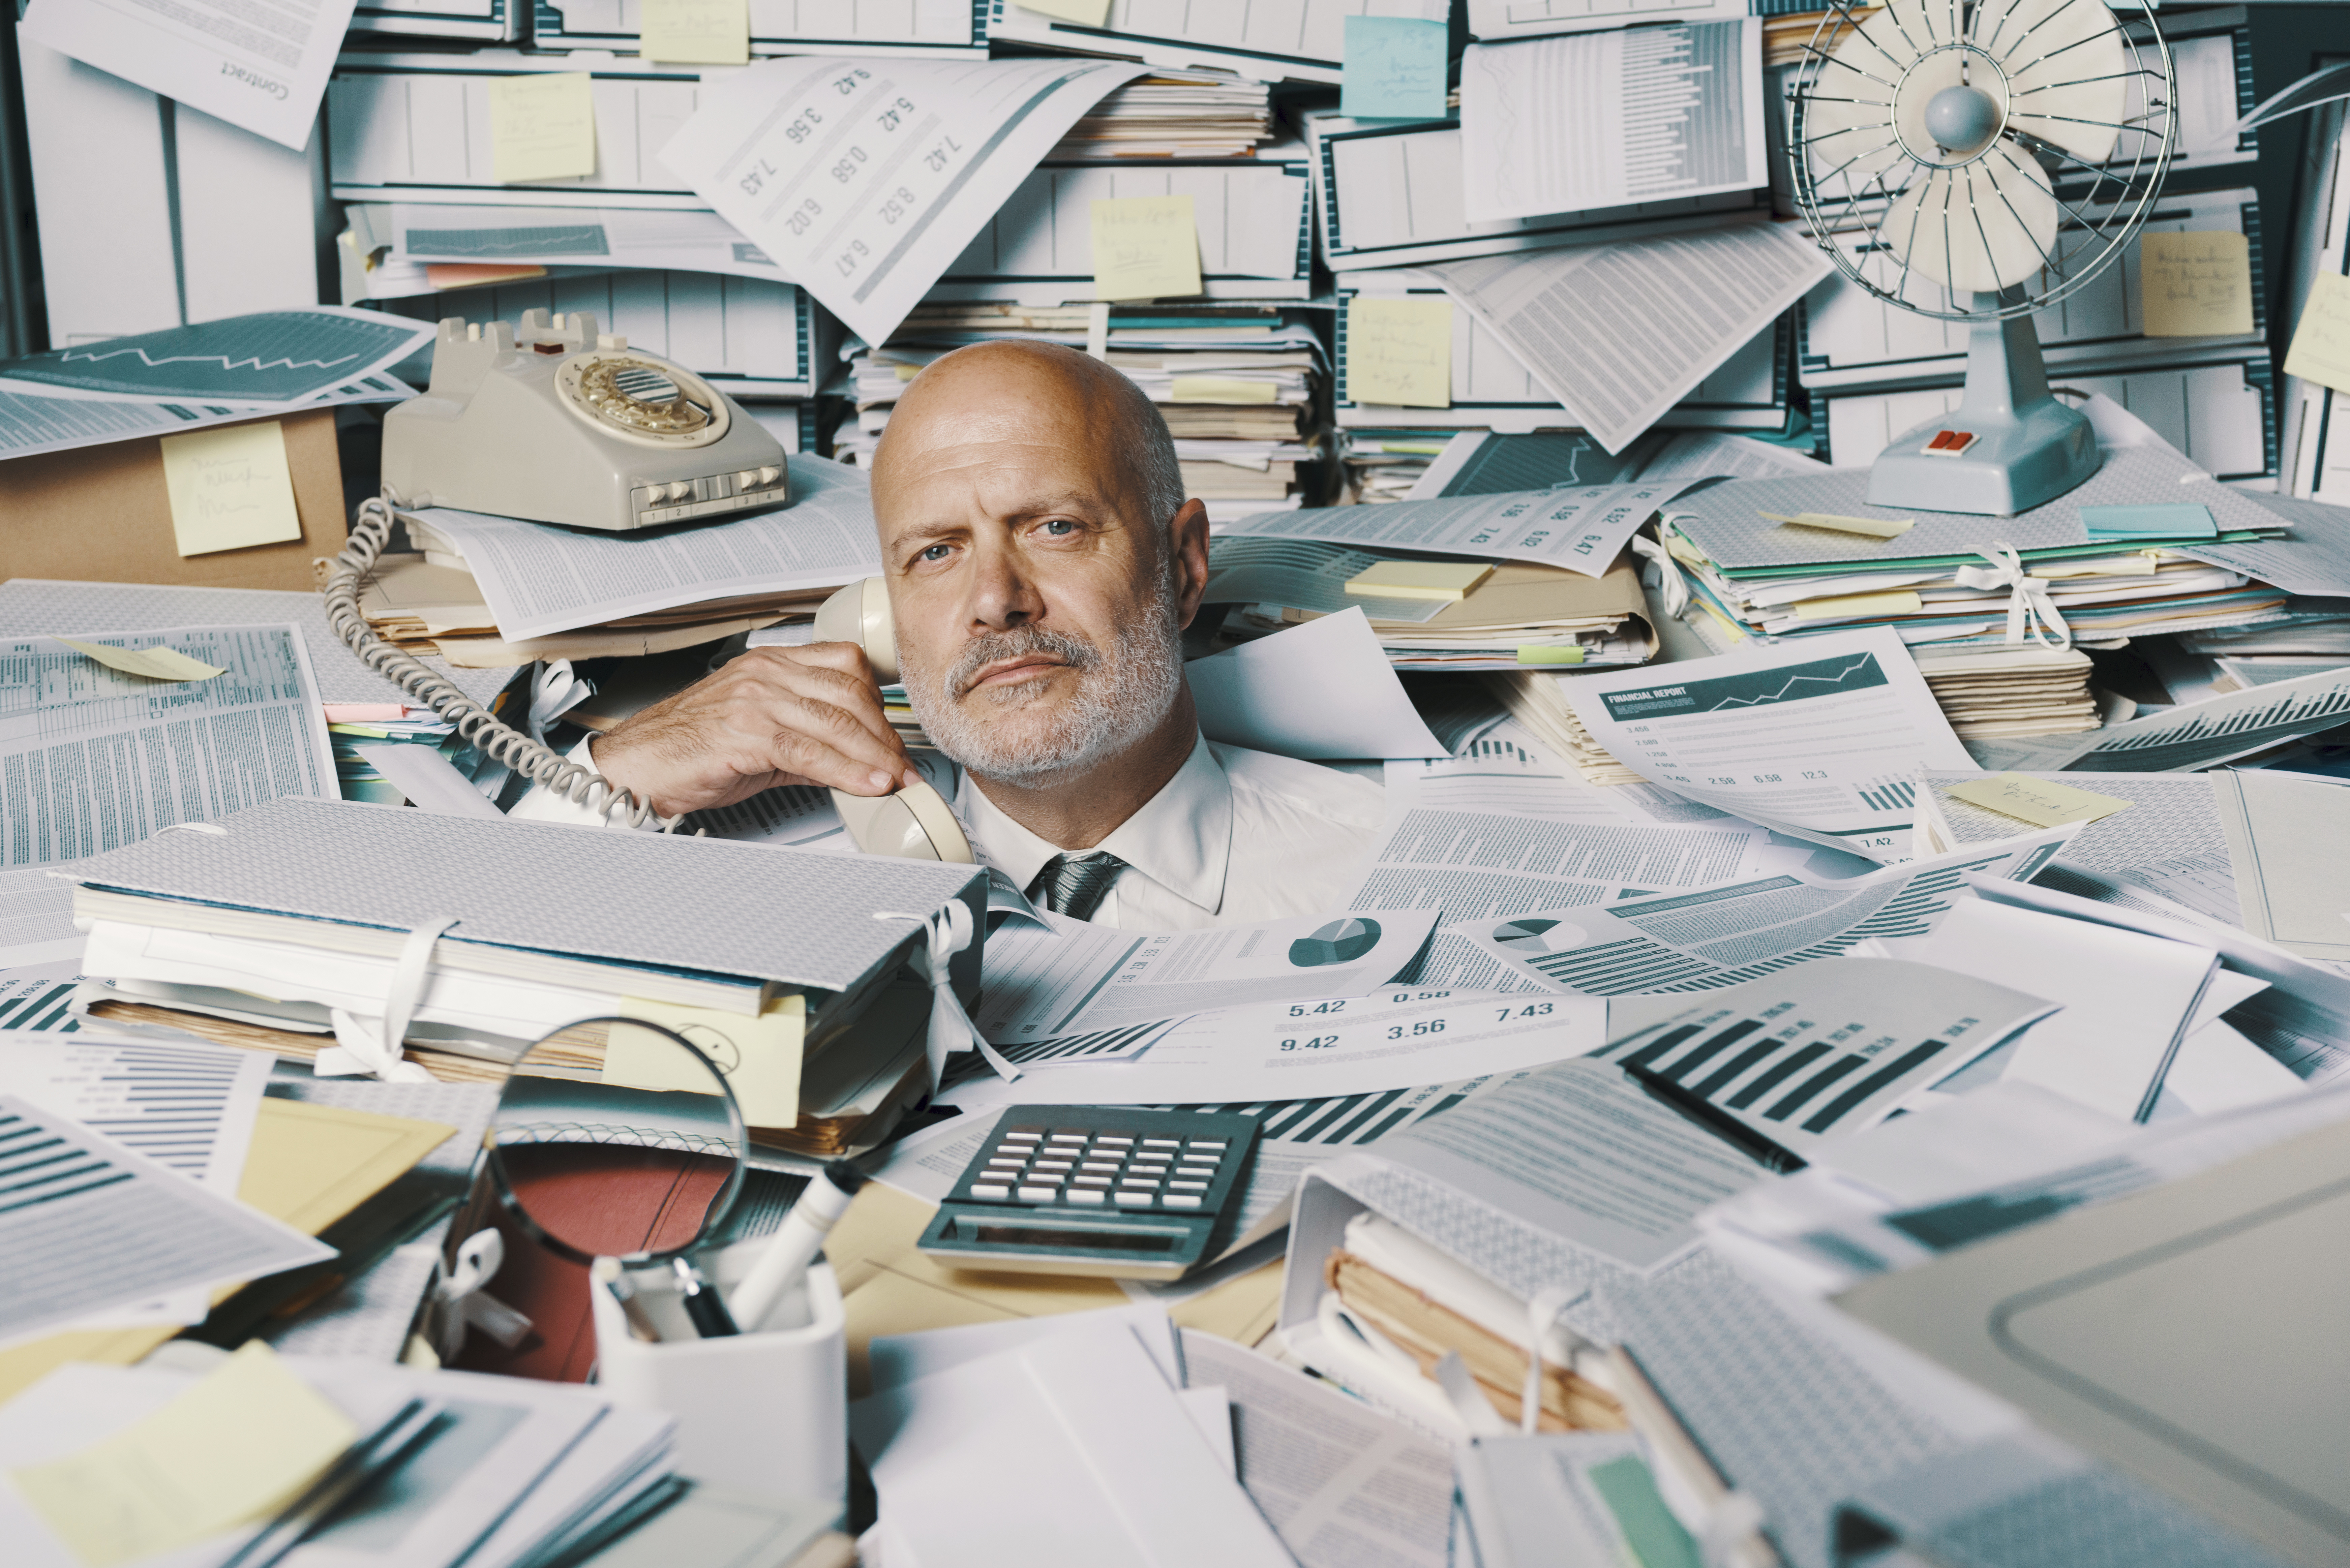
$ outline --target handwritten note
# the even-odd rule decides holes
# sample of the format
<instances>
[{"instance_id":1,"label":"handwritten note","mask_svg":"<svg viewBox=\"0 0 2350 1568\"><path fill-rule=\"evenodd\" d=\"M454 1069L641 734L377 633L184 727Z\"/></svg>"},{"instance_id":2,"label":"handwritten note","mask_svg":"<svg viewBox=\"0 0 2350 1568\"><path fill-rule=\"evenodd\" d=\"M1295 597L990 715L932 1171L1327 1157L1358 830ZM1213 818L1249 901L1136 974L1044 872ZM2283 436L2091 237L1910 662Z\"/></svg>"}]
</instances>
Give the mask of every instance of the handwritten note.
<instances>
[{"instance_id":1,"label":"handwritten note","mask_svg":"<svg viewBox=\"0 0 2350 1568\"><path fill-rule=\"evenodd\" d=\"M1094 199L1090 214L1097 298L1116 301L1196 296L1202 291L1193 199L1189 195L1159 197Z\"/></svg>"},{"instance_id":2,"label":"handwritten note","mask_svg":"<svg viewBox=\"0 0 2350 1568\"><path fill-rule=\"evenodd\" d=\"M11 1477L18 1492L88 1568L105 1568L190 1545L272 1515L289 1502L358 1438L357 1429L342 1411L287 1369L265 1343L256 1339L145 1418L69 1458L15 1470Z\"/></svg>"},{"instance_id":3,"label":"handwritten note","mask_svg":"<svg viewBox=\"0 0 2350 1568\"><path fill-rule=\"evenodd\" d=\"M1443 119L1447 109L1447 25L1444 21L1350 15L1344 18L1341 113L1349 117L1428 119Z\"/></svg>"},{"instance_id":4,"label":"handwritten note","mask_svg":"<svg viewBox=\"0 0 2350 1568\"><path fill-rule=\"evenodd\" d=\"M2284 367L2286 374L2307 379L2334 389L2350 391L2350 277L2330 273L2317 275L2289 349Z\"/></svg>"},{"instance_id":5,"label":"handwritten note","mask_svg":"<svg viewBox=\"0 0 2350 1568\"><path fill-rule=\"evenodd\" d=\"M747 0L642 0L639 53L644 59L666 63L748 64L749 57L749 22Z\"/></svg>"},{"instance_id":6,"label":"handwritten note","mask_svg":"<svg viewBox=\"0 0 2350 1568\"><path fill-rule=\"evenodd\" d=\"M805 999L797 994L771 1000L757 1017L640 999L623 998L619 1015L656 1023L682 1036L715 1064L725 1076L747 1123L754 1127L793 1127L798 1119L805 1024ZM617 1030L611 1037L604 1067L605 1081L641 1088L709 1093L709 1079L663 1042L643 1031Z\"/></svg>"},{"instance_id":7,"label":"handwritten note","mask_svg":"<svg viewBox=\"0 0 2350 1568\"><path fill-rule=\"evenodd\" d=\"M503 183L589 176L596 172L596 139L590 76L582 71L491 78L488 84L494 180Z\"/></svg>"},{"instance_id":8,"label":"handwritten note","mask_svg":"<svg viewBox=\"0 0 2350 1568\"><path fill-rule=\"evenodd\" d=\"M53 639L109 668L147 678L177 682L214 678L224 672L224 667L213 667L171 648L160 645L141 649L129 649L106 644L57 637Z\"/></svg>"},{"instance_id":9,"label":"handwritten note","mask_svg":"<svg viewBox=\"0 0 2350 1568\"><path fill-rule=\"evenodd\" d=\"M2144 332L2147 337L2187 337L2249 334L2254 330L2248 240L2241 233L2220 232L2147 233L2141 235L2140 279L2144 306Z\"/></svg>"},{"instance_id":10,"label":"handwritten note","mask_svg":"<svg viewBox=\"0 0 2350 1568\"><path fill-rule=\"evenodd\" d=\"M280 423L271 421L166 436L159 441L178 553L184 557L302 537Z\"/></svg>"},{"instance_id":11,"label":"handwritten note","mask_svg":"<svg viewBox=\"0 0 2350 1568\"><path fill-rule=\"evenodd\" d=\"M1111 0L1017 0L1021 8L1083 26L1099 27L1106 22Z\"/></svg>"},{"instance_id":12,"label":"handwritten note","mask_svg":"<svg viewBox=\"0 0 2350 1568\"><path fill-rule=\"evenodd\" d=\"M1435 408L1450 408L1450 375L1452 355L1452 302L1449 299L1401 299L1358 296L1348 302L1346 348L1347 393L1357 404Z\"/></svg>"},{"instance_id":13,"label":"handwritten note","mask_svg":"<svg viewBox=\"0 0 2350 1568\"><path fill-rule=\"evenodd\" d=\"M1945 792L1952 797L2042 827L2075 822L2094 822L2130 807L2134 803L2060 784L2011 773L2005 773L1950 786Z\"/></svg>"}]
</instances>

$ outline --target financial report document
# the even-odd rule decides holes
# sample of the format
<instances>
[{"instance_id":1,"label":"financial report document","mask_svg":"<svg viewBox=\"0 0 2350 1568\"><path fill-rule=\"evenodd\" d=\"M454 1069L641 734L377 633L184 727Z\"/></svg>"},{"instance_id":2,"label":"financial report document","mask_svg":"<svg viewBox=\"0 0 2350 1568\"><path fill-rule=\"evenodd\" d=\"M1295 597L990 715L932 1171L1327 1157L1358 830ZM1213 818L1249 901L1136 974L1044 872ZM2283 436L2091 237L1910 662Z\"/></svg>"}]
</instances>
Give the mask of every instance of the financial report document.
<instances>
[{"instance_id":1,"label":"financial report document","mask_svg":"<svg viewBox=\"0 0 2350 1568\"><path fill-rule=\"evenodd\" d=\"M1888 627L1787 640L1777 647L1661 667L1580 676L1565 686L1566 698L1591 735L1624 765L1692 799L1882 861L1906 855L1916 808L1916 776L1924 769L1965 771L1971 763L1897 633Z\"/></svg>"},{"instance_id":2,"label":"financial report document","mask_svg":"<svg viewBox=\"0 0 2350 1568\"><path fill-rule=\"evenodd\" d=\"M667 165L869 345L884 342L1053 146L1107 94L1144 72L1139 64L1068 59L982 61L788 57L764 62L702 86L701 108L660 154Z\"/></svg>"},{"instance_id":3,"label":"financial report document","mask_svg":"<svg viewBox=\"0 0 2350 1568\"><path fill-rule=\"evenodd\" d=\"M158 632L92 634L76 639L136 649L165 645L224 671L206 680L170 681L119 671L47 637L0 639L0 866L52 866L139 841L177 823L207 821L288 794L338 798L336 769L306 641L293 626L182 628Z\"/></svg>"}]
</instances>

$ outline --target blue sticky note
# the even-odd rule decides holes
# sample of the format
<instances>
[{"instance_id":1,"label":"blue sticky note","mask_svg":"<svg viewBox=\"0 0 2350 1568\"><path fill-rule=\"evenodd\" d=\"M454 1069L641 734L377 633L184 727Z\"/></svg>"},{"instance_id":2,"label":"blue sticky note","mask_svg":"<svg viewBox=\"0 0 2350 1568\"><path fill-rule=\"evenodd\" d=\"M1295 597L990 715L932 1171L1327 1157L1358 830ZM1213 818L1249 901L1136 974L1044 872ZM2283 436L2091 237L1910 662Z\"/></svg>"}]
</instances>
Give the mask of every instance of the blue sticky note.
<instances>
[{"instance_id":1,"label":"blue sticky note","mask_svg":"<svg viewBox=\"0 0 2350 1568\"><path fill-rule=\"evenodd\" d=\"M2077 508L2090 542L2217 538L2217 524L2208 507L2195 504L2163 504L2084 506Z\"/></svg>"},{"instance_id":2,"label":"blue sticky note","mask_svg":"<svg viewBox=\"0 0 2350 1568\"><path fill-rule=\"evenodd\" d=\"M1447 26L1446 22L1393 17L1348 16L1344 18L1341 114L1358 118L1435 119L1447 114Z\"/></svg>"}]
</instances>

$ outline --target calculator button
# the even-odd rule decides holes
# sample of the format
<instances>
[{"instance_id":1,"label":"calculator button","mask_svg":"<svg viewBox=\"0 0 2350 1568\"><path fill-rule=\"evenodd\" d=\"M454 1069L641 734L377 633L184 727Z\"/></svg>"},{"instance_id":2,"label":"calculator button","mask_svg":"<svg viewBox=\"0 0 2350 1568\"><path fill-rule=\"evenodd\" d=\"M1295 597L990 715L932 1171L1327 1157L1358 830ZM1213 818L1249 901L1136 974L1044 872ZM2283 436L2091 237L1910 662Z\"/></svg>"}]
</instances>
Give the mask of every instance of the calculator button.
<instances>
[{"instance_id":1,"label":"calculator button","mask_svg":"<svg viewBox=\"0 0 2350 1568\"><path fill-rule=\"evenodd\" d=\"M1155 1200L1155 1194L1146 1191L1120 1190L1114 1195L1114 1200L1118 1205L1127 1207L1148 1207Z\"/></svg>"},{"instance_id":2,"label":"calculator button","mask_svg":"<svg viewBox=\"0 0 2350 1568\"><path fill-rule=\"evenodd\" d=\"M1010 1146L1038 1143L1041 1139L1041 1134L1035 1132L1010 1132L1003 1135L1001 1141L1003 1146Z\"/></svg>"},{"instance_id":3,"label":"calculator button","mask_svg":"<svg viewBox=\"0 0 2350 1568\"><path fill-rule=\"evenodd\" d=\"M1198 1209L1202 1207L1203 1199L1197 1196L1176 1194L1170 1194L1161 1199L1164 1206L1170 1209Z\"/></svg>"},{"instance_id":4,"label":"calculator button","mask_svg":"<svg viewBox=\"0 0 2350 1568\"><path fill-rule=\"evenodd\" d=\"M1039 1170L1031 1172L1024 1179L1032 1184L1041 1186L1057 1186L1062 1184L1068 1179L1059 1171Z\"/></svg>"},{"instance_id":5,"label":"calculator button","mask_svg":"<svg viewBox=\"0 0 2350 1568\"><path fill-rule=\"evenodd\" d=\"M1071 1159L1040 1157L1031 1164L1033 1168L1043 1170L1068 1170L1074 1168L1075 1161Z\"/></svg>"},{"instance_id":6,"label":"calculator button","mask_svg":"<svg viewBox=\"0 0 2350 1568\"><path fill-rule=\"evenodd\" d=\"M1168 1182L1169 1190L1175 1191L1205 1192L1209 1184L1201 1181L1188 1181L1180 1179Z\"/></svg>"},{"instance_id":7,"label":"calculator button","mask_svg":"<svg viewBox=\"0 0 2350 1568\"><path fill-rule=\"evenodd\" d=\"M1076 1187L1100 1189L1107 1189L1112 1185L1112 1179L1106 1175L1079 1175L1073 1179L1072 1185Z\"/></svg>"},{"instance_id":8,"label":"calculator button","mask_svg":"<svg viewBox=\"0 0 2350 1568\"><path fill-rule=\"evenodd\" d=\"M1097 1135L1094 1141L1097 1147L1106 1147L1130 1148L1135 1140L1131 1136L1105 1135Z\"/></svg>"},{"instance_id":9,"label":"calculator button","mask_svg":"<svg viewBox=\"0 0 2350 1568\"><path fill-rule=\"evenodd\" d=\"M1114 1159L1105 1161L1089 1159L1080 1163L1079 1168L1082 1171L1090 1173L1115 1174L1120 1168L1120 1162Z\"/></svg>"},{"instance_id":10,"label":"calculator button","mask_svg":"<svg viewBox=\"0 0 2350 1568\"><path fill-rule=\"evenodd\" d=\"M1130 1173L1119 1179L1119 1185L1127 1187L1155 1188L1160 1179L1155 1176Z\"/></svg>"},{"instance_id":11,"label":"calculator button","mask_svg":"<svg viewBox=\"0 0 2350 1568\"><path fill-rule=\"evenodd\" d=\"M1066 1199L1070 1204L1099 1206L1105 1202L1105 1194L1097 1190L1085 1190L1072 1189L1066 1194Z\"/></svg>"},{"instance_id":12,"label":"calculator button","mask_svg":"<svg viewBox=\"0 0 2350 1568\"><path fill-rule=\"evenodd\" d=\"M1213 1140L1195 1138L1188 1140L1188 1147L1196 1150L1207 1150L1221 1151L1228 1147L1228 1140Z\"/></svg>"},{"instance_id":13,"label":"calculator button","mask_svg":"<svg viewBox=\"0 0 2350 1568\"><path fill-rule=\"evenodd\" d=\"M1164 1149L1170 1150L1179 1149L1183 1140L1172 1138L1157 1138L1146 1137L1141 1140L1143 1147L1149 1149Z\"/></svg>"},{"instance_id":14,"label":"calculator button","mask_svg":"<svg viewBox=\"0 0 2350 1568\"><path fill-rule=\"evenodd\" d=\"M1073 1144L1081 1145L1087 1141L1087 1136L1081 1133L1054 1133L1049 1136L1047 1142L1056 1145Z\"/></svg>"},{"instance_id":15,"label":"calculator button","mask_svg":"<svg viewBox=\"0 0 2350 1568\"><path fill-rule=\"evenodd\" d=\"M1055 1199L1057 1189L1048 1186L1022 1186L1016 1190L1020 1201L1051 1203Z\"/></svg>"},{"instance_id":16,"label":"calculator button","mask_svg":"<svg viewBox=\"0 0 2350 1568\"><path fill-rule=\"evenodd\" d=\"M1002 1200L1010 1198L1010 1189L1003 1184L974 1184L970 1190L974 1199Z\"/></svg>"}]
</instances>

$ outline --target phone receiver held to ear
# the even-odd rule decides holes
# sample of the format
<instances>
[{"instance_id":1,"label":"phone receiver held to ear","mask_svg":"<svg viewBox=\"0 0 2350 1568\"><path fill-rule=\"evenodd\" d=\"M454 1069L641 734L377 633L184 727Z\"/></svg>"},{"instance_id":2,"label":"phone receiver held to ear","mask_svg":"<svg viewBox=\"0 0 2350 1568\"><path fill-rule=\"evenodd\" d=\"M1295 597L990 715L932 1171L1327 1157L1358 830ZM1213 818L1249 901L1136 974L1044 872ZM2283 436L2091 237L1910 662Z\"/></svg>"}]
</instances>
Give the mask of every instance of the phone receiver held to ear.
<instances>
[{"instance_id":1,"label":"phone receiver held to ear","mask_svg":"<svg viewBox=\"0 0 2350 1568\"><path fill-rule=\"evenodd\" d=\"M836 789L830 792L848 835L864 853L972 865L976 860L950 805L932 785L920 782L885 797L858 796ZM869 576L835 592L817 611L814 628L816 641L846 641L860 646L878 681L889 685L899 680L891 609L884 580Z\"/></svg>"}]
</instances>

